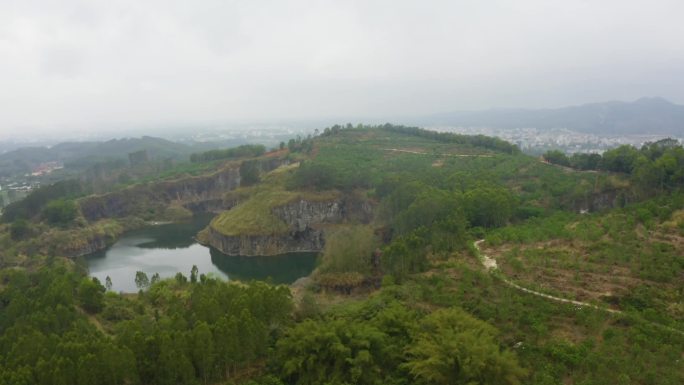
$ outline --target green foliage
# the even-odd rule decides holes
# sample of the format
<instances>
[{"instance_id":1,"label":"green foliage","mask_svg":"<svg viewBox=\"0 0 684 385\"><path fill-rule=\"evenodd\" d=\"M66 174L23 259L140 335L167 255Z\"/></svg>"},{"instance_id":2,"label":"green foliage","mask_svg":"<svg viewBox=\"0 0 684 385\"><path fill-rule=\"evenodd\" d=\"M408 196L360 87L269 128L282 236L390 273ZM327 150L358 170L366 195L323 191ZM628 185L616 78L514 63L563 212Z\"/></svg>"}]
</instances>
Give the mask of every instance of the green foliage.
<instances>
[{"instance_id":1,"label":"green foliage","mask_svg":"<svg viewBox=\"0 0 684 385\"><path fill-rule=\"evenodd\" d=\"M190 157L191 162L204 162L216 160L231 159L235 159L249 157L255 157L263 155L266 151L265 146L259 145L247 144L232 148L220 150L212 150L201 153L192 154Z\"/></svg>"},{"instance_id":2,"label":"green foliage","mask_svg":"<svg viewBox=\"0 0 684 385\"><path fill-rule=\"evenodd\" d=\"M30 219L42 212L45 205L52 201L65 200L76 197L84 193L84 190L79 182L75 180L64 180L51 185L41 187L33 191L25 198L19 201L13 203L4 208L2 217L2 221L6 223L12 222L17 219Z\"/></svg>"},{"instance_id":3,"label":"green foliage","mask_svg":"<svg viewBox=\"0 0 684 385\"><path fill-rule=\"evenodd\" d=\"M459 210L459 196L446 191L424 187L413 199L407 199L402 202L402 199L395 195L391 197L395 202L391 203L394 211L407 201L412 200L412 202L406 206L396 216L393 224L397 234L406 234L413 230L422 226L428 227L439 221L449 217L458 217L463 218L464 215Z\"/></svg>"},{"instance_id":4,"label":"green foliage","mask_svg":"<svg viewBox=\"0 0 684 385\"><path fill-rule=\"evenodd\" d=\"M18 241L22 240L30 236L32 232L29 224L26 220L22 219L16 219L12 224L10 228L10 235L13 240Z\"/></svg>"},{"instance_id":5,"label":"green foliage","mask_svg":"<svg viewBox=\"0 0 684 385\"><path fill-rule=\"evenodd\" d=\"M311 135L304 139L298 135L297 137L289 140L287 144L288 150L292 153L301 152L310 153L313 148L313 139Z\"/></svg>"},{"instance_id":6,"label":"green foliage","mask_svg":"<svg viewBox=\"0 0 684 385\"><path fill-rule=\"evenodd\" d=\"M138 298L124 297L111 293L104 295L104 288L96 281L59 266L49 266L34 273L18 270L1 270L0 277L4 286L0 294L3 305L0 309L0 383L73 384L169 384L214 383L231 379L236 372L264 358L270 344L269 333L288 324L292 310L289 289L258 283L240 286L207 278L203 282L180 289L173 281L161 281L151 286L146 295ZM109 317L92 321L79 309ZM105 326L108 336L99 330Z\"/></svg>"},{"instance_id":7,"label":"green foliage","mask_svg":"<svg viewBox=\"0 0 684 385\"><path fill-rule=\"evenodd\" d=\"M333 320L326 322L306 320L289 331L277 344L277 361L282 365L281 375L293 384L314 385L323 383L338 384L352 383L357 384L380 384L382 368L382 350L387 345L386 336L381 331L367 324L352 324L343 320Z\"/></svg>"},{"instance_id":8,"label":"green foliage","mask_svg":"<svg viewBox=\"0 0 684 385\"><path fill-rule=\"evenodd\" d=\"M464 195L464 204L470 223L475 226L490 227L499 227L505 225L513 215L515 208L515 199L507 189L492 187L483 187L467 191Z\"/></svg>"},{"instance_id":9,"label":"green foliage","mask_svg":"<svg viewBox=\"0 0 684 385\"><path fill-rule=\"evenodd\" d=\"M610 171L626 173L631 173L634 167L636 161L639 156L638 150L632 146L627 145L623 145L614 149L604 152L601 162L601 168Z\"/></svg>"},{"instance_id":10,"label":"green foliage","mask_svg":"<svg viewBox=\"0 0 684 385\"><path fill-rule=\"evenodd\" d=\"M55 264L45 268L0 270L0 384L182 384L246 383L254 385L303 384L421 384L432 383L551 384L682 383L681 336L650 321L681 329L683 309L680 302L683 262L675 241L684 234L684 198L675 193L603 214L580 215L559 209L574 209L574 203L626 184L624 177L599 173L577 173L547 165L495 140L432 133L412 128L382 127L375 129L348 126L327 128L320 138L294 140L289 147L303 162L297 171L293 167L260 176L263 182L235 192L250 198L222 216L224 228L271 234L288 231L271 209L300 199L324 201L341 198L339 192L286 191L284 187L351 191L377 203L379 214L372 226L349 226L329 235L320 271L339 282L362 282L368 274L385 273L381 289L365 299L343 299L305 292L295 313L289 289L261 283L239 284L222 282L193 269L188 278L179 272L174 280L136 273L136 283L147 290L133 296L106 292L100 283ZM471 247L473 236L486 237L488 246L508 244L500 266L510 266L519 276L577 269L576 280L581 283L581 273L602 274L617 269L614 286L622 276L637 277L636 284L611 297L626 313L619 316L552 302L516 290L479 268ZM631 167L630 181L650 195L676 188L682 165L676 144L662 143L643 147L634 158L631 150L623 149L606 163L592 153L570 156L570 168ZM0 256L10 247L30 242L12 234L12 226L3 226L10 231L0 235ZM75 243L64 229L44 235L52 243ZM380 271L373 270L377 263L375 229L383 241ZM577 258L567 249L553 248L556 243L583 251ZM35 233L49 226L36 224Z\"/></svg>"},{"instance_id":11,"label":"green foliage","mask_svg":"<svg viewBox=\"0 0 684 385\"><path fill-rule=\"evenodd\" d=\"M673 139L664 139L659 141L646 143L639 149L629 145L625 145L606 151L602 155L596 154L575 154L570 158L558 151L549 151L543 157L551 163L567 166L581 170L601 170L629 174L639 193L645 196L650 196L657 192L661 192L665 190L674 190L684 185L684 149L678 141Z\"/></svg>"},{"instance_id":12,"label":"green foliage","mask_svg":"<svg viewBox=\"0 0 684 385\"><path fill-rule=\"evenodd\" d=\"M256 184L260 181L260 164L258 160L250 160L246 161L243 161L240 166L240 184L243 186L248 186Z\"/></svg>"},{"instance_id":13,"label":"green foliage","mask_svg":"<svg viewBox=\"0 0 684 385\"><path fill-rule=\"evenodd\" d=\"M548 162L564 166L570 166L571 164L570 160L566 154L558 150L550 150L542 155L544 159Z\"/></svg>"},{"instance_id":14,"label":"green foliage","mask_svg":"<svg viewBox=\"0 0 684 385\"><path fill-rule=\"evenodd\" d=\"M66 225L72 222L76 218L78 211L76 204L71 200L58 199L49 202L44 208L42 212L43 217L52 225Z\"/></svg>"},{"instance_id":15,"label":"green foliage","mask_svg":"<svg viewBox=\"0 0 684 385\"><path fill-rule=\"evenodd\" d=\"M398 237L383 249L382 260L382 264L384 271L399 280L404 279L408 274L423 271L427 266L427 252L426 248L429 243L429 232L425 227L421 227L406 235Z\"/></svg>"},{"instance_id":16,"label":"green foliage","mask_svg":"<svg viewBox=\"0 0 684 385\"><path fill-rule=\"evenodd\" d=\"M82 278L60 266L49 266L34 273L6 270L2 272L4 281L8 282L1 294L4 305L0 311L0 369L0 383L21 383L20 378L27 383L50 384L74 384L78 383L99 384L139 384L132 352L101 334L75 307L80 304L85 306L100 305L98 294L102 293L98 284L89 279ZM89 307L85 310L96 310Z\"/></svg>"},{"instance_id":17,"label":"green foliage","mask_svg":"<svg viewBox=\"0 0 684 385\"><path fill-rule=\"evenodd\" d=\"M600 167L602 158L601 154L591 153L574 153L570 159L570 167L581 170L596 170ZM554 163L553 160L549 162Z\"/></svg>"},{"instance_id":18,"label":"green foliage","mask_svg":"<svg viewBox=\"0 0 684 385\"><path fill-rule=\"evenodd\" d=\"M196 265L193 265L191 269L190 280L190 282L194 284L198 282L198 269Z\"/></svg>"},{"instance_id":19,"label":"green foliage","mask_svg":"<svg viewBox=\"0 0 684 385\"><path fill-rule=\"evenodd\" d=\"M397 126L389 124L380 126L383 130L427 138L441 142L463 144L476 147L480 147L511 154L515 154L520 152L518 147L508 142L497 138L480 135L465 135L427 130L416 127Z\"/></svg>"},{"instance_id":20,"label":"green foliage","mask_svg":"<svg viewBox=\"0 0 684 385\"><path fill-rule=\"evenodd\" d=\"M346 226L337 229L326 237L326 241L321 263L320 271L324 273L340 273L357 272L362 274L366 274L370 273L372 255L378 246L378 242L370 226L356 225L358 226Z\"/></svg>"},{"instance_id":21,"label":"green foliage","mask_svg":"<svg viewBox=\"0 0 684 385\"><path fill-rule=\"evenodd\" d=\"M141 271L137 271L134 278L135 282L137 288L141 290L148 288L150 284L150 281L146 273Z\"/></svg>"},{"instance_id":22,"label":"green foliage","mask_svg":"<svg viewBox=\"0 0 684 385\"><path fill-rule=\"evenodd\" d=\"M507 350L502 351L495 339L496 333L494 328L457 308L450 308L436 311L425 318L414 338L414 342L407 349L409 359L404 365L420 384L469 384L473 383L497 385L502 384L520 384L526 373L520 366L514 354Z\"/></svg>"},{"instance_id":23,"label":"green foliage","mask_svg":"<svg viewBox=\"0 0 684 385\"><path fill-rule=\"evenodd\" d=\"M92 313L96 313L102 310L104 299L104 293L106 289L99 282L96 278L90 279L84 277L79 285L77 291L77 295L80 301L81 307L88 312Z\"/></svg>"},{"instance_id":24,"label":"green foliage","mask_svg":"<svg viewBox=\"0 0 684 385\"><path fill-rule=\"evenodd\" d=\"M291 180L291 188L309 188L319 190L328 190L336 186L337 182L336 181L335 170L331 167L324 164L321 164L309 162L303 162Z\"/></svg>"}]
</instances>

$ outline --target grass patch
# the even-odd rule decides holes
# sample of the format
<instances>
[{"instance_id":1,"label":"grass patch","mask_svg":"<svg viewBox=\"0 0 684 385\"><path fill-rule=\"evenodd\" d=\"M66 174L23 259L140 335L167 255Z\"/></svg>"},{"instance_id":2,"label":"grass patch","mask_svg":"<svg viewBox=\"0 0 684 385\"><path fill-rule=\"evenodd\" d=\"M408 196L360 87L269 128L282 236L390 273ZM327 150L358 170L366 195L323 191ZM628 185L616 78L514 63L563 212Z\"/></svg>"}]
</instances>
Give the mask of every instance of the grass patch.
<instances>
[{"instance_id":1,"label":"grass patch","mask_svg":"<svg viewBox=\"0 0 684 385\"><path fill-rule=\"evenodd\" d=\"M285 187L286 180L298 166L298 164L287 165L272 171L264 176L262 183L254 186L238 189L231 193L231 196L240 197L249 197L243 202L239 203L236 207L217 216L210 225L213 229L226 236L283 234L289 231L289 226L284 221L272 214L272 209L298 200L319 201L328 201L340 198L340 193L336 191L324 191L320 192L308 191L288 191Z\"/></svg>"}]
</instances>

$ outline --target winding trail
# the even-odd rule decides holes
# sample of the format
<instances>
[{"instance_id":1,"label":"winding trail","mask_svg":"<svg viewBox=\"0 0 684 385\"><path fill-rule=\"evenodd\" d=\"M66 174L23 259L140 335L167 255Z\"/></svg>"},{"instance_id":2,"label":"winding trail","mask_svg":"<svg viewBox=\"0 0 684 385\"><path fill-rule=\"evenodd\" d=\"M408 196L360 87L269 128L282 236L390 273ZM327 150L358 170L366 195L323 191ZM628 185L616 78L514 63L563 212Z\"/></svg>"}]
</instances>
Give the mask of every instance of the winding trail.
<instances>
[{"instance_id":1,"label":"winding trail","mask_svg":"<svg viewBox=\"0 0 684 385\"><path fill-rule=\"evenodd\" d=\"M558 302L571 304L580 307L587 307L598 310L607 312L613 314L626 314L622 311L598 306L593 304L554 296L526 288L521 286L506 278L498 268L497 260L481 252L480 244L486 240L481 239L474 242L473 245L477 252L480 261L487 271L491 273L497 273L496 277L500 278L507 285L523 292L547 299ZM651 325L677 334L684 335L684 331L667 326L659 323L644 319L642 321Z\"/></svg>"},{"instance_id":2,"label":"winding trail","mask_svg":"<svg viewBox=\"0 0 684 385\"><path fill-rule=\"evenodd\" d=\"M515 283L508 279L501 273L497 275L508 285L518 290L537 296L558 302L572 304L581 307L587 307L615 314L622 314L621 311L608 308L602 307L589 303L558 297L543 293L523 287ZM486 240L480 239L473 244L478 253L480 261L487 271L492 272L500 272L497 263L495 259L481 252L480 244Z\"/></svg>"}]
</instances>

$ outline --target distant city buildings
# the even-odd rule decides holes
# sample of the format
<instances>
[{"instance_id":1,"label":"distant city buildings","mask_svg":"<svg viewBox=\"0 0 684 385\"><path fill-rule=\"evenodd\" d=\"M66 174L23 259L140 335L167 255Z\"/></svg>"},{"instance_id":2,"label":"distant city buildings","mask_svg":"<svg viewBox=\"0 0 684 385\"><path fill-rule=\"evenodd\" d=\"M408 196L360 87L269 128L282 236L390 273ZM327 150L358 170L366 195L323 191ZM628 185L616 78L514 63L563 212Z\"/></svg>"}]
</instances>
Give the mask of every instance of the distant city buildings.
<instances>
[{"instance_id":1,"label":"distant city buildings","mask_svg":"<svg viewBox=\"0 0 684 385\"><path fill-rule=\"evenodd\" d=\"M64 167L62 163L57 161L48 162L42 163L32 169L31 176L40 176L49 174L56 170L63 169Z\"/></svg>"},{"instance_id":2,"label":"distant city buildings","mask_svg":"<svg viewBox=\"0 0 684 385\"><path fill-rule=\"evenodd\" d=\"M647 142L652 142L669 137L665 135L636 135L602 136L574 131L567 129L546 129L528 128L506 129L479 127L431 127L431 129L444 132L452 132L462 134L495 136L518 145L522 151L532 154L540 154L550 149L557 149L569 153L583 152L588 153L601 153L609 149L623 145L632 145L638 148ZM681 143L681 138L674 138L680 140Z\"/></svg>"}]
</instances>

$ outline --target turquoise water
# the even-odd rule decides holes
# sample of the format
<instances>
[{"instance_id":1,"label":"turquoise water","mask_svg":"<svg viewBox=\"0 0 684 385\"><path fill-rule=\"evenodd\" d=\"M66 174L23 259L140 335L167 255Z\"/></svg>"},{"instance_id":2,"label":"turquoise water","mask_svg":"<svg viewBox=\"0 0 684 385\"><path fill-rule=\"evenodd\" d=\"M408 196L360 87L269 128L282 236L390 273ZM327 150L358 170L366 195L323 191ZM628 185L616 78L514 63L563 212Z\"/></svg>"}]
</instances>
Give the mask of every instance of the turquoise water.
<instances>
[{"instance_id":1,"label":"turquoise water","mask_svg":"<svg viewBox=\"0 0 684 385\"><path fill-rule=\"evenodd\" d=\"M228 256L214 249L198 244L193 238L197 232L207 225L211 217L201 216L187 222L150 226L124 234L117 242L107 249L87 256L86 259L91 276L97 277L103 284L107 276L111 277L113 291L134 292L138 291L134 281L136 271L144 271L149 277L158 272L162 278L174 277L178 271L189 277L193 264L198 267L199 273L211 275L225 279L246 280L269 280L274 283L291 283L301 277L309 275L316 265L316 253L294 253L272 256L251 257L243 256Z\"/></svg>"}]
</instances>

